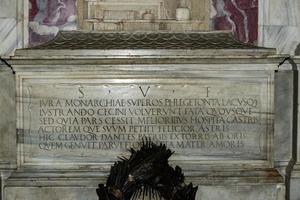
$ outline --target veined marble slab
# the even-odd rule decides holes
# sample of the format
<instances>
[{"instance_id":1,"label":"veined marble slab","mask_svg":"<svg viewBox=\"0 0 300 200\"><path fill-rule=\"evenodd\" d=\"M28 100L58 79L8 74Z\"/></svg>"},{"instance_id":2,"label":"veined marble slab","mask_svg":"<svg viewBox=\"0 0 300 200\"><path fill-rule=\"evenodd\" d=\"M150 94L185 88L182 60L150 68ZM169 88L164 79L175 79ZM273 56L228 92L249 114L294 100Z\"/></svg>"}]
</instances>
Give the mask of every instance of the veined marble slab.
<instances>
[{"instance_id":1,"label":"veined marble slab","mask_svg":"<svg viewBox=\"0 0 300 200\"><path fill-rule=\"evenodd\" d=\"M16 18L0 18L0 55L4 55L9 56L7 55L12 55L14 51L17 47L18 46L17 29Z\"/></svg>"},{"instance_id":2,"label":"veined marble slab","mask_svg":"<svg viewBox=\"0 0 300 200\"><path fill-rule=\"evenodd\" d=\"M168 74L155 76L149 74L128 76L120 75L112 76L108 79L98 74L85 76L85 79L65 75L39 78L35 76L20 76L18 79L20 86L18 90L18 118L19 130L23 132L23 139L19 141L20 157L19 164L23 166L34 165L45 165L51 168L69 164L73 166L85 164L98 165L113 161L120 155L125 154L128 148L138 148L143 139L149 138L155 142L164 143L175 152L173 160L181 162L190 161L203 163L214 161L244 163L270 164L270 147L273 130L273 96L272 73L252 72L221 72L217 74L207 71L194 73L170 78Z\"/></svg>"},{"instance_id":3,"label":"veined marble slab","mask_svg":"<svg viewBox=\"0 0 300 200\"><path fill-rule=\"evenodd\" d=\"M294 55L296 49L300 42L300 28L296 26L278 26L266 25L260 27L262 31L261 35L260 42L263 46L270 47L276 47L279 54L287 54Z\"/></svg>"}]
</instances>

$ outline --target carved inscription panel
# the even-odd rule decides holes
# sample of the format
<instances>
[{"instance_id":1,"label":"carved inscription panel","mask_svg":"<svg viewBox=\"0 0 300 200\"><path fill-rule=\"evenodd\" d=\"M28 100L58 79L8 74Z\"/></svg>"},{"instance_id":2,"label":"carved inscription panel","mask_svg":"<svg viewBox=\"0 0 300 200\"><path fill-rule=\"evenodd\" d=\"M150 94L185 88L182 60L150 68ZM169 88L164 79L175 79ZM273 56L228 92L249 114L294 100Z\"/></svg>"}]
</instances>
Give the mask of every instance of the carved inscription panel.
<instances>
[{"instance_id":1,"label":"carved inscription panel","mask_svg":"<svg viewBox=\"0 0 300 200\"><path fill-rule=\"evenodd\" d=\"M32 78L22 79L19 102L19 129L23 131L23 140L19 141L23 165L46 162L57 163L101 163L114 160L118 156L124 154L128 148L138 148L142 140L149 139L155 142L162 142L176 152L172 159L183 160L268 160L269 140L272 133L272 88L268 77L261 77L199 78L129 79L105 79L96 77L87 79L65 78Z\"/></svg>"}]
</instances>

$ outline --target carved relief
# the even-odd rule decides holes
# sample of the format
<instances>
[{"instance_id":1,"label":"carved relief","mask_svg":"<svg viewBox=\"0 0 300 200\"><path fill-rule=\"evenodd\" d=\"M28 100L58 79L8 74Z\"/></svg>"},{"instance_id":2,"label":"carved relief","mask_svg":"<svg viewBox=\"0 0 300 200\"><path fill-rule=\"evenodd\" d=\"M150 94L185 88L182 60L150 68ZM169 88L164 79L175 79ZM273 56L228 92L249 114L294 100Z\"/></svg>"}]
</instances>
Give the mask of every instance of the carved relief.
<instances>
[{"instance_id":1,"label":"carved relief","mask_svg":"<svg viewBox=\"0 0 300 200\"><path fill-rule=\"evenodd\" d=\"M210 4L210 0L150 0L124 0L120 1L116 0L78 0L78 8L79 28L86 30L114 30L123 31L150 30L155 31L159 30L166 31L189 31L208 30Z\"/></svg>"}]
</instances>

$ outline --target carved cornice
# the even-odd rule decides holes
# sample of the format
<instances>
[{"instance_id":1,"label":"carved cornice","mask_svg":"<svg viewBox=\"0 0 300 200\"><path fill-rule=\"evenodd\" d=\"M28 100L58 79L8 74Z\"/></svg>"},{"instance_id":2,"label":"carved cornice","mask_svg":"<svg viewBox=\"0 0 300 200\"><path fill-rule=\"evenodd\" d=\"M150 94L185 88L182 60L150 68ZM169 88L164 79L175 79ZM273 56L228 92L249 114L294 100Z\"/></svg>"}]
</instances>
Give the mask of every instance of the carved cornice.
<instances>
[{"instance_id":1,"label":"carved cornice","mask_svg":"<svg viewBox=\"0 0 300 200\"><path fill-rule=\"evenodd\" d=\"M31 48L32 49L108 49L106 50L113 49L193 49L191 50L200 49L265 49L265 48L243 43L236 40L230 32L193 32L189 33L167 32L132 32L134 33L126 32L94 32L72 31L62 31L51 41L45 44Z\"/></svg>"}]
</instances>

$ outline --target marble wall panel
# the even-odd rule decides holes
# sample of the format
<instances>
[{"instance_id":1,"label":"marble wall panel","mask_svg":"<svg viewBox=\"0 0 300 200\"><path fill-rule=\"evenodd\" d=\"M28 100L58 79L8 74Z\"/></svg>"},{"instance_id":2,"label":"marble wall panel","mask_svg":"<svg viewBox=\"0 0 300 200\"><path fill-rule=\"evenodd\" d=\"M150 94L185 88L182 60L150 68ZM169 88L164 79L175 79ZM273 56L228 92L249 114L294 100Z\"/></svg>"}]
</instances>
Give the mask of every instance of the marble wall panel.
<instances>
[{"instance_id":1,"label":"marble wall panel","mask_svg":"<svg viewBox=\"0 0 300 200\"><path fill-rule=\"evenodd\" d=\"M259 3L260 10L261 14L260 14L263 18L262 22L266 25L274 25L278 26L285 25L289 25L291 26L296 24L297 20L295 16L298 11L296 10L299 9L296 4L298 4L297 0L261 0Z\"/></svg>"},{"instance_id":2,"label":"marble wall panel","mask_svg":"<svg viewBox=\"0 0 300 200\"><path fill-rule=\"evenodd\" d=\"M296 47L300 42L300 16L299 12L300 6L300 1L296 0L260 0L259 3L259 31L258 45L268 47L277 48L277 52L281 54L289 54L294 55Z\"/></svg>"},{"instance_id":3,"label":"marble wall panel","mask_svg":"<svg viewBox=\"0 0 300 200\"><path fill-rule=\"evenodd\" d=\"M299 187L300 189L300 181L299 177L297 178L292 178L291 182L290 195L290 200L299 200L300 194Z\"/></svg>"},{"instance_id":4,"label":"marble wall panel","mask_svg":"<svg viewBox=\"0 0 300 200\"><path fill-rule=\"evenodd\" d=\"M16 48L24 48L28 44L27 40L28 36L27 32L28 32L27 24L28 20L27 15L28 12L27 1L21 0L0 0L0 56L4 57L8 57L13 55Z\"/></svg>"},{"instance_id":5,"label":"marble wall panel","mask_svg":"<svg viewBox=\"0 0 300 200\"><path fill-rule=\"evenodd\" d=\"M272 48L276 48L277 49L277 53L282 54L289 54L294 55L296 49L300 42L300 27L294 26L289 26L265 25L260 27L261 31L260 40L259 45Z\"/></svg>"},{"instance_id":6,"label":"marble wall panel","mask_svg":"<svg viewBox=\"0 0 300 200\"><path fill-rule=\"evenodd\" d=\"M0 55L10 55L16 48L18 44L16 20L15 18L0 18Z\"/></svg>"},{"instance_id":7,"label":"marble wall panel","mask_svg":"<svg viewBox=\"0 0 300 200\"><path fill-rule=\"evenodd\" d=\"M18 44L17 31L17 0L0 0L0 56L8 56L12 55L12 53L16 48Z\"/></svg>"},{"instance_id":8,"label":"marble wall panel","mask_svg":"<svg viewBox=\"0 0 300 200\"><path fill-rule=\"evenodd\" d=\"M17 9L16 11L17 0L0 0L0 18L14 18L16 15Z\"/></svg>"}]
</instances>

